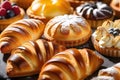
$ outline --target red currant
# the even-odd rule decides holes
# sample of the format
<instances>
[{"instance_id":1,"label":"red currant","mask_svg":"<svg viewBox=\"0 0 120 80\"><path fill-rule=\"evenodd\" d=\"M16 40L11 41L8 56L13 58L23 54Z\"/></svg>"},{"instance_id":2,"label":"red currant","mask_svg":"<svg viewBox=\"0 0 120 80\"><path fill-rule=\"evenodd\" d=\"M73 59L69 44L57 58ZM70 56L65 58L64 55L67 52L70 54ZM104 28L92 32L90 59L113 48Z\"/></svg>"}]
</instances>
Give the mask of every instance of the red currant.
<instances>
[{"instance_id":1,"label":"red currant","mask_svg":"<svg viewBox=\"0 0 120 80\"><path fill-rule=\"evenodd\" d=\"M6 16L6 14L7 12L5 8L0 8L0 16Z\"/></svg>"},{"instance_id":2,"label":"red currant","mask_svg":"<svg viewBox=\"0 0 120 80\"><path fill-rule=\"evenodd\" d=\"M7 0L5 1L2 3L1 2L1 7L6 9L7 10L11 10L12 8L12 7L11 3Z\"/></svg>"},{"instance_id":3,"label":"red currant","mask_svg":"<svg viewBox=\"0 0 120 80\"><path fill-rule=\"evenodd\" d=\"M15 5L15 6L12 7L13 10L15 14L16 15L20 14L20 8L19 7Z\"/></svg>"}]
</instances>

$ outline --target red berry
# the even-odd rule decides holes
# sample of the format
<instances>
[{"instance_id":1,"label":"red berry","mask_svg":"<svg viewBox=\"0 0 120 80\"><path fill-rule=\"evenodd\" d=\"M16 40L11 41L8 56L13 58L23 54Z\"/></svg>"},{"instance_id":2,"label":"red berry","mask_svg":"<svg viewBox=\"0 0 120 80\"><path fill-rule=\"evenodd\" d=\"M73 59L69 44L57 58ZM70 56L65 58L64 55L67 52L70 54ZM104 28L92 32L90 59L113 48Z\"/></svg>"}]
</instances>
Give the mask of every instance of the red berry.
<instances>
[{"instance_id":1,"label":"red berry","mask_svg":"<svg viewBox=\"0 0 120 80\"><path fill-rule=\"evenodd\" d=\"M15 14L16 15L20 14L20 8L19 7L15 5L15 6L12 7L13 10Z\"/></svg>"},{"instance_id":2,"label":"red berry","mask_svg":"<svg viewBox=\"0 0 120 80\"><path fill-rule=\"evenodd\" d=\"M7 12L5 8L0 8L0 16L6 16L6 14Z\"/></svg>"},{"instance_id":3,"label":"red berry","mask_svg":"<svg viewBox=\"0 0 120 80\"><path fill-rule=\"evenodd\" d=\"M1 2L1 7L6 9L7 10L11 10L12 8L12 7L11 3L7 0L5 1L2 3Z\"/></svg>"}]
</instances>

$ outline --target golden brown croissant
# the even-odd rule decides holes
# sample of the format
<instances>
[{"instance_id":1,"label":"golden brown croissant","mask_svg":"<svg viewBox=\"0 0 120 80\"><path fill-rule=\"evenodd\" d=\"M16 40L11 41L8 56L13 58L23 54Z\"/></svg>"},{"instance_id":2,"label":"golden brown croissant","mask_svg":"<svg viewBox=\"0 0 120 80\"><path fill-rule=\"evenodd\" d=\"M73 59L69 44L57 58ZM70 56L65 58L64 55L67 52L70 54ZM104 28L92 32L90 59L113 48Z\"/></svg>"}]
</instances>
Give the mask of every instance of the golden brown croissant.
<instances>
[{"instance_id":1,"label":"golden brown croissant","mask_svg":"<svg viewBox=\"0 0 120 80\"><path fill-rule=\"evenodd\" d=\"M11 55L8 59L7 61L7 65L6 69L7 73L8 76L13 77L26 76L35 74L40 72L40 70L43 64L48 60L55 54L61 51L65 50L65 47L62 46L54 43L53 42L49 42L45 40L41 39L39 39L35 41L30 41L25 43L13 50L12 49L12 53Z\"/></svg>"},{"instance_id":2,"label":"golden brown croissant","mask_svg":"<svg viewBox=\"0 0 120 80\"><path fill-rule=\"evenodd\" d=\"M41 70L38 80L83 80L88 76L92 74L94 72L100 67L103 62L103 59L99 56L95 54L95 52L89 49L80 49L70 48L72 49L68 49L62 52L58 53L55 55L49 60L44 64Z\"/></svg>"},{"instance_id":3,"label":"golden brown croissant","mask_svg":"<svg viewBox=\"0 0 120 80\"><path fill-rule=\"evenodd\" d=\"M99 80L98 78L102 78L100 80L120 80L120 63L118 63L114 65L105 69L101 69L98 74L98 77L93 78L93 80ZM109 78L109 79L106 78L110 77ZM110 79L110 78L111 78L112 79Z\"/></svg>"},{"instance_id":4,"label":"golden brown croissant","mask_svg":"<svg viewBox=\"0 0 120 80\"><path fill-rule=\"evenodd\" d=\"M0 35L0 51L3 53L10 53L12 49L17 48L15 47L19 46L25 42L31 40L35 40L39 38L42 34L44 30L45 25L42 21L33 19L24 19L20 20L8 26Z\"/></svg>"}]
</instances>

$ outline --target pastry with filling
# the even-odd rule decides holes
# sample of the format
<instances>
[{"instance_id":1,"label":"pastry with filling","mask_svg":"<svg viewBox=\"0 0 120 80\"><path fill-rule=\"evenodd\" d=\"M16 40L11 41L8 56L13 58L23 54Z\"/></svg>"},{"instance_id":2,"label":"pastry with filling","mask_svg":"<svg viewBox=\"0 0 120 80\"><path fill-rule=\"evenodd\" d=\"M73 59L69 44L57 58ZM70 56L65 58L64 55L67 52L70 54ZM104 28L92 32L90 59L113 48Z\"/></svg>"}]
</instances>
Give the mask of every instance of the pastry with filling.
<instances>
[{"instance_id":1,"label":"pastry with filling","mask_svg":"<svg viewBox=\"0 0 120 80\"><path fill-rule=\"evenodd\" d=\"M120 20L115 20L114 22L109 20L107 21L106 21L101 25L103 26L99 26L92 35L92 41L95 49L102 54L107 56L116 57L120 57Z\"/></svg>"}]
</instances>

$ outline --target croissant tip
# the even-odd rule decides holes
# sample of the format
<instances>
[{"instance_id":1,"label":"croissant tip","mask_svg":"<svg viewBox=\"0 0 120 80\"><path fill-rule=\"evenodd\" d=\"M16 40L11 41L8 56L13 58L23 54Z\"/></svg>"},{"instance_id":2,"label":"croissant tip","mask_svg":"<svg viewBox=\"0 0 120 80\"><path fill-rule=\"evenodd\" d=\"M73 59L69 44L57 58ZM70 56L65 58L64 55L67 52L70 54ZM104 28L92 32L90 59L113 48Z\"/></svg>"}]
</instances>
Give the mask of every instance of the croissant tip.
<instances>
[{"instance_id":1,"label":"croissant tip","mask_svg":"<svg viewBox=\"0 0 120 80\"><path fill-rule=\"evenodd\" d=\"M9 46L9 43L7 42L0 42L0 52L3 53L9 53L9 50L7 50L7 46Z\"/></svg>"},{"instance_id":2,"label":"croissant tip","mask_svg":"<svg viewBox=\"0 0 120 80\"><path fill-rule=\"evenodd\" d=\"M14 66L13 66L11 61L10 60L7 64L6 71L8 76L12 75L13 72L14 74Z\"/></svg>"}]
</instances>

